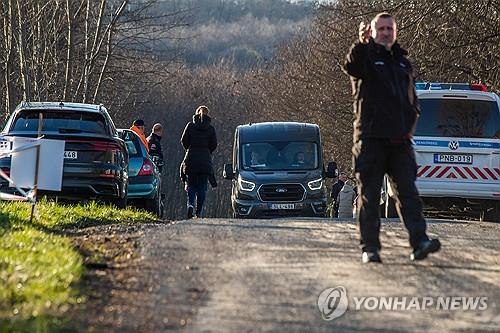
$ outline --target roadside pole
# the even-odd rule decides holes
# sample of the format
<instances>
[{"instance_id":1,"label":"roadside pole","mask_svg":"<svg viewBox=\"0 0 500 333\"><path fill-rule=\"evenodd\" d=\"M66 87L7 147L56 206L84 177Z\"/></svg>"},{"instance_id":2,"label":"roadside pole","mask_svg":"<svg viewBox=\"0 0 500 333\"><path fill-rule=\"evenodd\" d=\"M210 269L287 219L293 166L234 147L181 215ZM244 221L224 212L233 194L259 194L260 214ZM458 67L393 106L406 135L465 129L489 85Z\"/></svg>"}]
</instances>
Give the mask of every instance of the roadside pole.
<instances>
[{"instance_id":1,"label":"roadside pole","mask_svg":"<svg viewBox=\"0 0 500 333\"><path fill-rule=\"evenodd\" d=\"M36 145L36 161L35 170L34 181L33 196L33 200L31 203L32 207L31 208L30 223L32 223L35 211L35 208L37 200L38 180L38 175L40 160L40 145ZM41 140L41 136L43 121L43 115L40 111L39 116L38 133L37 140Z\"/></svg>"}]
</instances>

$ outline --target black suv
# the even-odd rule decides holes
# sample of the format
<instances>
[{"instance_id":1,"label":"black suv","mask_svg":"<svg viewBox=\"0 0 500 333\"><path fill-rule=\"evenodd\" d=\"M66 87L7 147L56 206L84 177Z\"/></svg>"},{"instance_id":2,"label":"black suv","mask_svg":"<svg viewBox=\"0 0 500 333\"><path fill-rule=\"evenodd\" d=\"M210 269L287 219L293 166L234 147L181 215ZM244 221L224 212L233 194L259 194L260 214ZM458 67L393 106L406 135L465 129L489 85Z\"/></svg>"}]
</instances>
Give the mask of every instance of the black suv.
<instances>
[{"instance_id":1,"label":"black suv","mask_svg":"<svg viewBox=\"0 0 500 333\"><path fill-rule=\"evenodd\" d=\"M65 140L65 145L62 190L58 192L50 191L40 191L40 194L69 199L97 199L112 203L119 207L125 207L127 199L128 177L127 171L129 158L125 144L119 137L114 124L106 109L101 105L75 103L41 102L22 102L11 115L2 133L6 136L37 137L40 115L42 119L41 135L48 139ZM0 159L0 166L4 172L10 173L10 157ZM5 179L0 178L0 191L12 193L13 190Z\"/></svg>"}]
</instances>

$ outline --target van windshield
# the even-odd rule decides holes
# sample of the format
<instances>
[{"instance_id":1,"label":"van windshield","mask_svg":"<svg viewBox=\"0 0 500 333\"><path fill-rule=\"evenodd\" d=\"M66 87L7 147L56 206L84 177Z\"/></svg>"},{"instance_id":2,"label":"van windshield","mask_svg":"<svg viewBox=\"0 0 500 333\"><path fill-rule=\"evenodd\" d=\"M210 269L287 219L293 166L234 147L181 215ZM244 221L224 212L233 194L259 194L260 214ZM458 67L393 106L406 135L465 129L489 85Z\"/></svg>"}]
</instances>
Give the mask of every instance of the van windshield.
<instances>
[{"instance_id":1,"label":"van windshield","mask_svg":"<svg viewBox=\"0 0 500 333\"><path fill-rule=\"evenodd\" d=\"M312 142L304 142L295 141L291 142L272 142L246 143L242 145L242 154L241 154L243 169L246 170L271 171L292 170L312 170L318 168L318 147L316 143Z\"/></svg>"},{"instance_id":2,"label":"van windshield","mask_svg":"<svg viewBox=\"0 0 500 333\"><path fill-rule=\"evenodd\" d=\"M421 111L421 115L418 121L415 136L452 137L479 138L500 138L500 119L498 106L496 102L491 101L460 99L420 99Z\"/></svg>"}]
</instances>

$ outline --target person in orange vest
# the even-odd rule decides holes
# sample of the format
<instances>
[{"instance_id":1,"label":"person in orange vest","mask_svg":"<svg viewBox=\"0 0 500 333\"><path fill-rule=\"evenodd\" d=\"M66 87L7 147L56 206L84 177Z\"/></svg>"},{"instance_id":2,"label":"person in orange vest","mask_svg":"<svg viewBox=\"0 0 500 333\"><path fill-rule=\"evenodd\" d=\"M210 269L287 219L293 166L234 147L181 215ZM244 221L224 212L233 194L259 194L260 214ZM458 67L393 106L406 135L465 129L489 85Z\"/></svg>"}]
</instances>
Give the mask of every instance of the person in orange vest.
<instances>
[{"instance_id":1,"label":"person in orange vest","mask_svg":"<svg viewBox=\"0 0 500 333\"><path fill-rule=\"evenodd\" d=\"M144 145L147 151L149 152L149 146L148 142L144 133L144 122L142 119L138 119L133 122L133 126L129 129L135 132L140 138Z\"/></svg>"}]
</instances>

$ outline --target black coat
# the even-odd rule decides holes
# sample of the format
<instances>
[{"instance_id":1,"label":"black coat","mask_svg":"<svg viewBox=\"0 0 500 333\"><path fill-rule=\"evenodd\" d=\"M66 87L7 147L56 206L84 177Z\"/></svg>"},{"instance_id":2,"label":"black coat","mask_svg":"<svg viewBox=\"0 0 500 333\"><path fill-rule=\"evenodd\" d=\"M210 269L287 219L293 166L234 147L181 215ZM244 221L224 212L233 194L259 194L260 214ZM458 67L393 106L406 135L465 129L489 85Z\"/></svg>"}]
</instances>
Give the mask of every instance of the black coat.
<instances>
[{"instance_id":1,"label":"black coat","mask_svg":"<svg viewBox=\"0 0 500 333\"><path fill-rule=\"evenodd\" d=\"M377 44L371 38L368 44L355 43L351 48L346 58L343 68L346 73L351 76L355 101L354 102L355 121L354 126L354 141L365 138L375 138L406 139L412 137L419 111L419 107L415 89L414 79L411 65L406 56L408 52L395 43L389 52L384 46Z\"/></svg>"},{"instance_id":2,"label":"black coat","mask_svg":"<svg viewBox=\"0 0 500 333\"><path fill-rule=\"evenodd\" d=\"M338 196L340 192L344 185L344 183L343 181L339 179L336 183L333 184L331 192L331 198L335 201L337 201ZM338 202L335 203L338 205Z\"/></svg>"},{"instance_id":3,"label":"black coat","mask_svg":"<svg viewBox=\"0 0 500 333\"><path fill-rule=\"evenodd\" d=\"M181 138L181 143L186 151L183 164L185 174L206 174L208 175L213 174L213 170L211 158L211 154L217 148L217 139L215 130L211 124L211 118L208 116L201 117L200 115L193 116L193 121L187 124Z\"/></svg>"},{"instance_id":4,"label":"black coat","mask_svg":"<svg viewBox=\"0 0 500 333\"><path fill-rule=\"evenodd\" d=\"M163 155L161 143L161 137L153 133L151 133L151 135L147 137L148 144L149 148L149 154L152 156L158 156L161 162L162 160L163 162Z\"/></svg>"}]
</instances>

